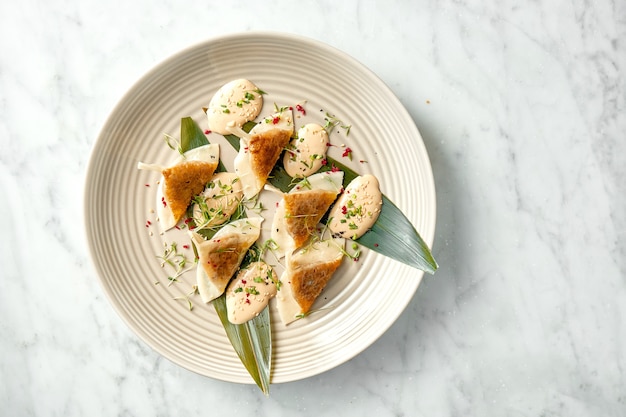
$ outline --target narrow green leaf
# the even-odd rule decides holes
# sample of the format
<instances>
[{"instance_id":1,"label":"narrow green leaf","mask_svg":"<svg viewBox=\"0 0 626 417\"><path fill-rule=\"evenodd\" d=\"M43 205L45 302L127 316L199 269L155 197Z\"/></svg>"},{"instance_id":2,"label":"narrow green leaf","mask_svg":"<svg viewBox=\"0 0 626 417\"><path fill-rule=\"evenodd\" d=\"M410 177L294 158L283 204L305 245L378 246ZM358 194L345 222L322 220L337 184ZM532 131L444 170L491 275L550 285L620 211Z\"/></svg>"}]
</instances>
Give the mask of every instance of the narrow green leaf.
<instances>
[{"instance_id":1,"label":"narrow green leaf","mask_svg":"<svg viewBox=\"0 0 626 417\"><path fill-rule=\"evenodd\" d=\"M183 152L205 145L210 144L204 133L196 123L191 117L183 117L181 121L180 135L181 145Z\"/></svg>"},{"instance_id":2,"label":"narrow green leaf","mask_svg":"<svg viewBox=\"0 0 626 417\"><path fill-rule=\"evenodd\" d=\"M381 254L426 272L433 274L438 266L429 248L415 228L400 209L387 197L383 194L383 204L378 218L373 227L356 241L363 246ZM328 163L323 170L330 170L333 166L344 172L344 187L360 174L343 164L331 158L327 158Z\"/></svg>"},{"instance_id":3,"label":"narrow green leaf","mask_svg":"<svg viewBox=\"0 0 626 417\"><path fill-rule=\"evenodd\" d=\"M269 312L269 308L265 308L257 317L241 325L232 324L228 319L225 294L212 302L233 348L253 379L265 395L269 395L272 344L271 335L271 324ZM204 133L192 118L186 117L181 119L181 147L184 152L210 143ZM231 218L233 220L244 217L246 212L241 205ZM211 237L217 230L205 229L204 233ZM225 165L220 161L217 171L226 171Z\"/></svg>"},{"instance_id":4,"label":"narrow green leaf","mask_svg":"<svg viewBox=\"0 0 626 417\"><path fill-rule=\"evenodd\" d=\"M212 302L229 339L240 360L256 383L265 395L269 395L272 348L269 308L267 307L256 317L244 324L238 325L232 324L228 319L226 305L226 297L223 295Z\"/></svg>"},{"instance_id":5,"label":"narrow green leaf","mask_svg":"<svg viewBox=\"0 0 626 417\"><path fill-rule=\"evenodd\" d=\"M438 266L428 247L414 227L395 204L383 195L383 205L377 221L371 229L355 241L363 246L396 260L431 274L435 272Z\"/></svg>"}]
</instances>

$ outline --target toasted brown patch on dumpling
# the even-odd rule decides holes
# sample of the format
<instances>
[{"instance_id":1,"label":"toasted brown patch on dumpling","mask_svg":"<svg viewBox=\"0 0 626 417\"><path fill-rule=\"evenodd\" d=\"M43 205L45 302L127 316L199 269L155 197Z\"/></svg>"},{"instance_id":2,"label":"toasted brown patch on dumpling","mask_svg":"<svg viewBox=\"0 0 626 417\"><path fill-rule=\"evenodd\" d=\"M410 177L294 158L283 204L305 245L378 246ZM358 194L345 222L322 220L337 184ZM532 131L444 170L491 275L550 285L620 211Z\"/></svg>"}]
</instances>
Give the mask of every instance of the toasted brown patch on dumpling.
<instances>
[{"instance_id":1,"label":"toasted brown patch on dumpling","mask_svg":"<svg viewBox=\"0 0 626 417\"><path fill-rule=\"evenodd\" d=\"M296 248L302 246L315 231L317 225L321 218L328 209L336 197L336 193L331 191L321 190L310 190L294 193L290 193L284 195L286 217L285 222L288 233L292 236Z\"/></svg>"},{"instance_id":2,"label":"toasted brown patch on dumpling","mask_svg":"<svg viewBox=\"0 0 626 417\"><path fill-rule=\"evenodd\" d=\"M300 307L303 314L309 312L314 302L328 283L333 274L342 262L342 258L337 259L324 263L309 264L305 262L301 262L295 257L290 263L291 272L290 276L292 293L294 298Z\"/></svg>"},{"instance_id":3,"label":"toasted brown patch on dumpling","mask_svg":"<svg viewBox=\"0 0 626 417\"><path fill-rule=\"evenodd\" d=\"M169 206L177 223L185 214L186 210L194 196L195 196L204 190L205 186L210 180L217 166L217 162L193 161L187 161L175 165L169 168L165 168L162 172L164 180L164 195L165 201Z\"/></svg>"},{"instance_id":4,"label":"toasted brown patch on dumpling","mask_svg":"<svg viewBox=\"0 0 626 417\"><path fill-rule=\"evenodd\" d=\"M249 140L248 149L250 156L251 166L253 174L261 181L265 182L269 176L281 153L290 141L291 133L290 131L279 129L273 129L268 131L253 135Z\"/></svg>"},{"instance_id":5,"label":"toasted brown patch on dumpling","mask_svg":"<svg viewBox=\"0 0 626 417\"><path fill-rule=\"evenodd\" d=\"M246 241L241 239L238 235L233 235L208 241L206 245L202 250L200 262L205 270L212 272L211 277L212 282L217 288L224 289L238 268L242 258L249 246Z\"/></svg>"}]
</instances>

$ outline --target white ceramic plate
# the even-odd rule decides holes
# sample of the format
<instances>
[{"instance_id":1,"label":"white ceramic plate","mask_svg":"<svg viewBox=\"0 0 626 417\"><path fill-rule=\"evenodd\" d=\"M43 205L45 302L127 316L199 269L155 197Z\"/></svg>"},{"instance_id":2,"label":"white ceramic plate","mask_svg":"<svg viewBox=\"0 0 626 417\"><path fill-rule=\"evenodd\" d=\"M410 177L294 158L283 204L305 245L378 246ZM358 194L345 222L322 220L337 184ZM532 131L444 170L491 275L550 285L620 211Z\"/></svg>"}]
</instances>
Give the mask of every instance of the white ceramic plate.
<instances>
[{"instance_id":1,"label":"white ceramic plate","mask_svg":"<svg viewBox=\"0 0 626 417\"><path fill-rule=\"evenodd\" d=\"M273 104L292 105L306 101L307 116L296 119L297 125L309 120L322 123L326 110L352 126L349 136L341 129L332 133L331 142L336 145L345 144L353 149L352 167L359 172L377 175L383 192L402 209L428 244L432 245L435 230L436 202L431 166L421 137L410 116L386 85L364 66L338 50L305 38L273 33L249 33L213 39L185 50L162 63L146 75L125 95L109 117L93 149L85 185L85 207L86 231L91 253L104 290L117 312L139 337L169 360L197 373L225 381L253 383L231 347L212 306L202 304L198 296L191 298L194 308L190 312L186 302L174 299L191 291L194 273L185 274L177 283L167 286L168 272L161 268L157 256L162 254L164 245L177 241L179 248L191 258L191 251L183 249L185 234L177 233L159 234L155 221L157 173L136 170L138 161L166 164L176 156L163 141L164 132L179 137L180 117L192 116L204 130L207 126L202 108L221 85L236 78L248 78L267 93L263 116L271 111ZM365 252L358 262L345 261L313 308L321 311L286 327L282 325L272 302L274 348L272 383L281 383L313 376L345 362L367 348L389 328L409 303L423 276L422 272L372 252ZM210 134L209 141L220 143L224 162L231 170L234 153L220 135ZM331 155L344 162L341 147L331 147Z\"/></svg>"}]
</instances>

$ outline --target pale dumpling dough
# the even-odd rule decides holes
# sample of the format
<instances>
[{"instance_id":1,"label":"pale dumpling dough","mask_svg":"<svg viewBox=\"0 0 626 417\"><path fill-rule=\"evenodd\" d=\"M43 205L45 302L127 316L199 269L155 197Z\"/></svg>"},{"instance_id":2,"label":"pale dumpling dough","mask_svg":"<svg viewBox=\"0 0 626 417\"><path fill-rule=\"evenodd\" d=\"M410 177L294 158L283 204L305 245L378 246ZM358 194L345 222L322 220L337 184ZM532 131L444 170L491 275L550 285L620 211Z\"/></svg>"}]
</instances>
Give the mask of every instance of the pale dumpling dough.
<instances>
[{"instance_id":1,"label":"pale dumpling dough","mask_svg":"<svg viewBox=\"0 0 626 417\"><path fill-rule=\"evenodd\" d=\"M277 306L282 322L288 324L310 312L312 305L325 287L343 260L345 240L340 238L336 238L322 241L318 241L299 250L287 257L287 267L280 280L281 284L280 290L277 295Z\"/></svg>"},{"instance_id":2,"label":"pale dumpling dough","mask_svg":"<svg viewBox=\"0 0 626 417\"><path fill-rule=\"evenodd\" d=\"M263 219L259 217L236 220L223 226L211 239L207 240L197 233L189 232L198 252L197 285L198 291L203 301L207 303L223 294L227 284L239 267L246 253L259 237L261 231L260 227Z\"/></svg>"}]
</instances>

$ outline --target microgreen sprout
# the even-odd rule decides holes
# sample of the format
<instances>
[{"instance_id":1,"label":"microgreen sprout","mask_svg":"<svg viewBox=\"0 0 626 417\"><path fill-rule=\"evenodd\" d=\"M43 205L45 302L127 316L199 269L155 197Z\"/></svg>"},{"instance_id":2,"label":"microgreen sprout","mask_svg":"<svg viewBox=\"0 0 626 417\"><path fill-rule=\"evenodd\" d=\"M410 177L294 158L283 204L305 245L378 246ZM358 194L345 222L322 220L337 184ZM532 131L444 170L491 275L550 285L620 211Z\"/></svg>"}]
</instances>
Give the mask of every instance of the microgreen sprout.
<instances>
[{"instance_id":1,"label":"microgreen sprout","mask_svg":"<svg viewBox=\"0 0 626 417\"><path fill-rule=\"evenodd\" d=\"M350 132L352 126L345 123L336 117L327 112L325 113L326 117L324 118L325 122L323 127L329 135L333 129L338 126L345 130L346 136L348 136Z\"/></svg>"},{"instance_id":2,"label":"microgreen sprout","mask_svg":"<svg viewBox=\"0 0 626 417\"><path fill-rule=\"evenodd\" d=\"M164 135L164 140L169 148L178 152L179 154L184 155L181 144L177 139L170 135L166 133Z\"/></svg>"},{"instance_id":3,"label":"microgreen sprout","mask_svg":"<svg viewBox=\"0 0 626 417\"><path fill-rule=\"evenodd\" d=\"M185 301L187 302L188 310L191 311L193 310L193 304L190 298L190 297L198 292L197 288L198 287L194 285L191 292L185 295L182 295L178 297L174 297L173 299L179 301Z\"/></svg>"},{"instance_id":4,"label":"microgreen sprout","mask_svg":"<svg viewBox=\"0 0 626 417\"><path fill-rule=\"evenodd\" d=\"M303 313L298 314L294 317L297 319L302 319L309 316L309 315L333 308L334 307L330 306L328 307L313 310Z\"/></svg>"},{"instance_id":5,"label":"microgreen sprout","mask_svg":"<svg viewBox=\"0 0 626 417\"><path fill-rule=\"evenodd\" d=\"M169 245L165 242L163 255L157 256L161 261L161 267L169 266L173 270L173 274L167 277L169 286L173 283L178 282L179 277L186 272L194 268L192 267L186 267L188 262L189 262L184 254L178 251L177 243L175 241Z\"/></svg>"}]
</instances>

